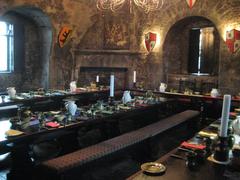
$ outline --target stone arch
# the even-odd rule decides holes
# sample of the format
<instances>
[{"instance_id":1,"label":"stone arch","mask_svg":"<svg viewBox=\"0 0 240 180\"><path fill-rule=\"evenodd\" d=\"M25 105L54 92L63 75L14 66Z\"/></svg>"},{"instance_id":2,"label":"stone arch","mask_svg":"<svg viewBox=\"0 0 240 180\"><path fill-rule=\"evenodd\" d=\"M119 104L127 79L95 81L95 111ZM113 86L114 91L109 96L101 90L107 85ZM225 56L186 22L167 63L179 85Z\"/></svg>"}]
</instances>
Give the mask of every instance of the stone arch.
<instances>
[{"instance_id":1,"label":"stone arch","mask_svg":"<svg viewBox=\"0 0 240 180\"><path fill-rule=\"evenodd\" d=\"M219 31L214 22L207 18L202 16L189 16L182 18L174 23L173 25L169 27L168 31L166 33L165 38L163 44L163 62L164 72L165 78L164 76L165 81L169 83L171 87L178 88L178 78L185 76L184 78L191 79L201 79L203 78L196 77L189 75L187 71L188 55L189 44L188 37L188 32L191 28L196 27L206 27L211 26L215 28L214 36L216 41L215 45L217 50L214 53L214 59L217 59L217 61L214 60L213 65L216 69L212 77L208 78L209 81L217 81L217 76L219 69L219 58L220 54L219 51L221 38L219 32Z\"/></svg>"},{"instance_id":2,"label":"stone arch","mask_svg":"<svg viewBox=\"0 0 240 180\"><path fill-rule=\"evenodd\" d=\"M51 53L53 37L52 26L51 21L47 14L44 12L39 8L32 6L16 6L6 10L3 15L2 18L3 18L9 14L15 15L15 17L21 16L22 18L27 19L36 27L37 32L36 32L39 44L37 48L39 55L39 67L35 70L39 72L37 77L36 75L35 81L38 81L38 85L35 86L41 87L47 89L49 88L49 68Z\"/></svg>"}]
</instances>

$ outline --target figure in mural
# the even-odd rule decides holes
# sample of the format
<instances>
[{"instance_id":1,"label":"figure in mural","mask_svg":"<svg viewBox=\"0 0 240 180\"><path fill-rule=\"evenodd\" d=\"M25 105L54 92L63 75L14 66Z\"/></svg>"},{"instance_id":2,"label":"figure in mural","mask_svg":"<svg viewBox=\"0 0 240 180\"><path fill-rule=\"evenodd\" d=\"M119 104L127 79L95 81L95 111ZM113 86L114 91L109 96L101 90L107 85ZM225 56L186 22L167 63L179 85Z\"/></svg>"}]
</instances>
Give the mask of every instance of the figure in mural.
<instances>
[{"instance_id":1,"label":"figure in mural","mask_svg":"<svg viewBox=\"0 0 240 180\"><path fill-rule=\"evenodd\" d=\"M110 49L128 49L129 47L129 37L128 28L126 24L127 23L116 21L118 22L111 21L107 21L109 22L105 22L105 27L104 32L105 42L104 44L105 48Z\"/></svg>"}]
</instances>

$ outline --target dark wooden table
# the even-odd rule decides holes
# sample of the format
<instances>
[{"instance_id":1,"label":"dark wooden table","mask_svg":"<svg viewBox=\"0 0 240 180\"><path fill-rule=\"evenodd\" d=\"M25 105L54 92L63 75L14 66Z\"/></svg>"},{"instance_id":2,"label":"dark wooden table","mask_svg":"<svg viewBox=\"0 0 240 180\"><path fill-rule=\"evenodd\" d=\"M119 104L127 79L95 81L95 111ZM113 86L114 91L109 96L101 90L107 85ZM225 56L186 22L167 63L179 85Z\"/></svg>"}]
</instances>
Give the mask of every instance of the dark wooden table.
<instances>
[{"instance_id":1,"label":"dark wooden table","mask_svg":"<svg viewBox=\"0 0 240 180\"><path fill-rule=\"evenodd\" d=\"M178 108L184 108L198 110L201 112L201 117L202 121L207 121L207 119L216 119L221 116L222 106L223 100L223 96L213 97L209 95L205 94L186 94L182 93L166 92L153 91L154 94L159 95L163 97L170 98L172 98L176 100L176 105L178 101L181 107ZM235 108L239 108L240 106L240 97L238 96L232 96L231 103L231 111L234 111ZM145 93L146 91L144 90L134 89L135 92L141 93Z\"/></svg>"},{"instance_id":2,"label":"dark wooden table","mask_svg":"<svg viewBox=\"0 0 240 180\"><path fill-rule=\"evenodd\" d=\"M100 98L101 96L108 97L109 93L109 90L101 90L97 91L97 90L95 91L80 91L71 93L69 92L63 93L58 93L58 95L54 95L54 93L49 95L33 96L31 98L27 98L21 99L23 98L10 99L8 95L4 95L4 101L1 97L0 100L0 107L14 105L22 104L25 105L32 105L37 102L45 101L47 100L60 101L64 99L72 96L77 98L82 97L88 97L91 95L95 97L96 98ZM123 92L119 90L115 92L117 93L120 92ZM16 97L20 97L22 96L18 96ZM19 95L18 93L17 95Z\"/></svg>"},{"instance_id":3,"label":"dark wooden table","mask_svg":"<svg viewBox=\"0 0 240 180\"><path fill-rule=\"evenodd\" d=\"M115 121L115 120L120 118L122 119L137 115L140 113L147 112L147 111L156 109L156 110L170 102L172 101L165 98L160 103L154 104L149 104L145 106L138 106L131 108L133 109L125 110L120 110L110 115L105 115L101 117L89 118L89 120L81 120L81 117L76 117L76 120L72 122L71 121L67 124L65 126L61 126L57 128L48 128L50 129L45 128L39 129L37 128L33 130L28 130L24 131L23 130L24 134L18 136L8 137L5 134L5 132L12 128L12 124L9 119L2 119L0 122L0 147L2 147L7 146L12 143L17 143L29 141L30 142L36 138L41 135L50 134L52 134L61 131L65 131L78 128L85 125L104 122L108 121Z\"/></svg>"},{"instance_id":4,"label":"dark wooden table","mask_svg":"<svg viewBox=\"0 0 240 180\"><path fill-rule=\"evenodd\" d=\"M227 179L227 178L223 176L225 169L226 169L224 165L217 165L213 163L206 160L206 162L198 167L197 170L190 170L186 165L186 161L184 160L171 157L170 155L176 153L177 150L175 149L156 161L157 162L159 162L163 164L167 167L167 169L164 175L158 176L154 176L146 175L141 171L140 171L128 178L128 180L204 180L218 180Z\"/></svg>"},{"instance_id":5,"label":"dark wooden table","mask_svg":"<svg viewBox=\"0 0 240 180\"><path fill-rule=\"evenodd\" d=\"M226 165L218 164L208 160L209 159L205 158L204 162L200 164L199 165L196 169L192 170L189 169L186 164L186 160L173 157L170 155L175 154L182 156L180 157L186 158L186 152L182 151L177 148L168 153L157 160L156 161L156 162L161 163L166 166L167 170L166 170L165 174L156 176L147 175L141 170L129 177L128 180L204 180L225 180L229 178L226 178L230 176L233 177L237 175L235 174L229 170L230 166ZM204 129L205 131L217 133L216 129L211 131L210 126ZM196 136L191 139L191 141L200 141L203 139L200 139ZM219 124L219 121L214 122ZM239 172L236 174L240 174L240 170Z\"/></svg>"},{"instance_id":6,"label":"dark wooden table","mask_svg":"<svg viewBox=\"0 0 240 180\"><path fill-rule=\"evenodd\" d=\"M127 110L121 110L116 112L111 115L107 115L100 117L95 118L91 118L87 120L82 121L81 118L75 121L76 122L71 122L64 126L60 126L59 128L43 129L37 129L34 131L24 131L23 135L12 137L6 137L5 132L10 129L12 125L8 119L0 121L0 153L11 152L12 157L12 161L13 161L11 170L9 174L9 179L13 179L17 177L17 174L25 173L27 172L22 172L26 169L29 169L32 165L31 159L28 154L29 150L29 145L35 141L38 138L42 136L50 136L53 138L59 137L59 134L62 135L66 132L73 131L77 131L80 127L90 125L98 124L106 122L107 123L121 119L127 118L133 116L135 116L148 111L157 110L171 101L163 97L159 103L155 104L149 104L145 106L136 106L131 109Z\"/></svg>"}]
</instances>

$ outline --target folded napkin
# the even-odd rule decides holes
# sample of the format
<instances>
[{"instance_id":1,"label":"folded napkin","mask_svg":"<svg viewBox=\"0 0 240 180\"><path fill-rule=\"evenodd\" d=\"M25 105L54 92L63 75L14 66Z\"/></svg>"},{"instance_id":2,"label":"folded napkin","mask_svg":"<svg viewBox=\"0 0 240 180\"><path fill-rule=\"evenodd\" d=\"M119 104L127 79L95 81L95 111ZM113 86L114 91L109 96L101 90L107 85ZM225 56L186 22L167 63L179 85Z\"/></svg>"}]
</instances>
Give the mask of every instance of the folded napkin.
<instances>
[{"instance_id":1,"label":"folded napkin","mask_svg":"<svg viewBox=\"0 0 240 180\"><path fill-rule=\"evenodd\" d=\"M184 141L181 145L182 147L194 149L198 149L202 150L206 148L206 146L201 144L195 144Z\"/></svg>"},{"instance_id":2,"label":"folded napkin","mask_svg":"<svg viewBox=\"0 0 240 180\"><path fill-rule=\"evenodd\" d=\"M206 137L215 138L219 135L216 133L208 132L204 131L200 131L198 134L201 136Z\"/></svg>"},{"instance_id":3,"label":"folded napkin","mask_svg":"<svg viewBox=\"0 0 240 180\"><path fill-rule=\"evenodd\" d=\"M60 126L60 124L56 122L48 122L44 125L48 127L56 128Z\"/></svg>"},{"instance_id":4,"label":"folded napkin","mask_svg":"<svg viewBox=\"0 0 240 180\"><path fill-rule=\"evenodd\" d=\"M5 132L6 137L7 136L17 136L23 134L24 132L12 129L11 129Z\"/></svg>"},{"instance_id":5,"label":"folded napkin","mask_svg":"<svg viewBox=\"0 0 240 180\"><path fill-rule=\"evenodd\" d=\"M146 104L135 104L135 106L140 107L146 107L150 105Z\"/></svg>"}]
</instances>

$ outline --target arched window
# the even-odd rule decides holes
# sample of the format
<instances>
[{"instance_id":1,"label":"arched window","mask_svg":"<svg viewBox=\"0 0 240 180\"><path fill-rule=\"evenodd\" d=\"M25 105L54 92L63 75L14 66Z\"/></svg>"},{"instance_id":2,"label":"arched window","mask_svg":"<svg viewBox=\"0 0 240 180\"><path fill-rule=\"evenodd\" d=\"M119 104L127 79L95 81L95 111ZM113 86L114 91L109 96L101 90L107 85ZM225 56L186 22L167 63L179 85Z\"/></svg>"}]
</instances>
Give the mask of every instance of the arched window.
<instances>
[{"instance_id":1,"label":"arched window","mask_svg":"<svg viewBox=\"0 0 240 180\"><path fill-rule=\"evenodd\" d=\"M1 49L0 58L0 73L8 73L13 72L14 68L14 29L13 24L7 23L9 22L0 21L0 51Z\"/></svg>"}]
</instances>

